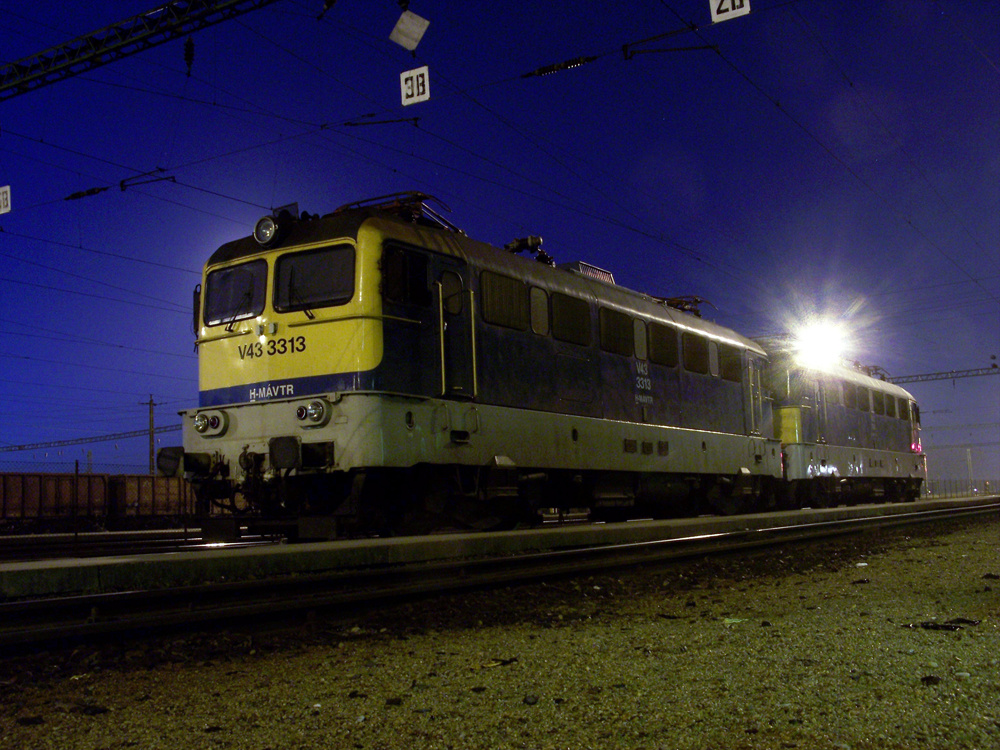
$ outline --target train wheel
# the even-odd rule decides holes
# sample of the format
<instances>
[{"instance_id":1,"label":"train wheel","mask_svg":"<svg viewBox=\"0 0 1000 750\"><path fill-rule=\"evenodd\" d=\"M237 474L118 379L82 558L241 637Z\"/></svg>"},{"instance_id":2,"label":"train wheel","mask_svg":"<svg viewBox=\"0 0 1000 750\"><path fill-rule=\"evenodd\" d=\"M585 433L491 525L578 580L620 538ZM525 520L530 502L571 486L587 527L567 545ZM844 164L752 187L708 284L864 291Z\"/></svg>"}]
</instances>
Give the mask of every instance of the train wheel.
<instances>
[{"instance_id":1,"label":"train wheel","mask_svg":"<svg viewBox=\"0 0 1000 750\"><path fill-rule=\"evenodd\" d=\"M781 481L776 484L774 495L776 500L775 507L779 510L790 510L799 508L795 504L796 498L793 489L793 482Z\"/></svg>"},{"instance_id":2,"label":"train wheel","mask_svg":"<svg viewBox=\"0 0 1000 750\"><path fill-rule=\"evenodd\" d=\"M904 501L904 487L902 483L896 480L890 479L886 479L882 481L883 487L883 500L888 503L897 503Z\"/></svg>"},{"instance_id":3,"label":"train wheel","mask_svg":"<svg viewBox=\"0 0 1000 750\"><path fill-rule=\"evenodd\" d=\"M710 511L722 515L736 515L751 512L753 508L752 496L744 494L735 482L718 480L713 482L706 488L704 497L705 503Z\"/></svg>"},{"instance_id":4,"label":"train wheel","mask_svg":"<svg viewBox=\"0 0 1000 750\"><path fill-rule=\"evenodd\" d=\"M537 486L539 476L530 473L525 480L513 464L495 460L486 466L470 469L476 473L473 516L468 526L473 529L494 531L537 526L542 522L539 509L543 504ZM473 497L466 492L464 498L467 503Z\"/></svg>"},{"instance_id":5,"label":"train wheel","mask_svg":"<svg viewBox=\"0 0 1000 750\"><path fill-rule=\"evenodd\" d=\"M811 480L803 480L810 482L811 490L810 494L811 500L811 506L815 508L826 508L833 507L837 504L838 498L834 487L828 478L818 478Z\"/></svg>"},{"instance_id":6,"label":"train wheel","mask_svg":"<svg viewBox=\"0 0 1000 750\"><path fill-rule=\"evenodd\" d=\"M797 479L786 483L787 501L789 509L799 509L807 507L813 507L814 500L813 495L814 488L811 480L803 479Z\"/></svg>"},{"instance_id":7,"label":"train wheel","mask_svg":"<svg viewBox=\"0 0 1000 750\"><path fill-rule=\"evenodd\" d=\"M704 511L704 497L696 481L672 475L662 474L643 474L638 478L635 500L635 512L637 517L651 517L655 519L663 519L695 516Z\"/></svg>"},{"instance_id":8,"label":"train wheel","mask_svg":"<svg viewBox=\"0 0 1000 750\"><path fill-rule=\"evenodd\" d=\"M502 466L451 466L423 465L405 473L405 477L394 484L395 499L386 506L390 529L397 535L427 534L433 531L487 531L509 529L523 523L531 523L533 514L531 504L520 497L516 469Z\"/></svg>"},{"instance_id":9,"label":"train wheel","mask_svg":"<svg viewBox=\"0 0 1000 750\"><path fill-rule=\"evenodd\" d=\"M759 480L759 492L757 502L757 509L763 511L772 511L780 508L780 499L778 483L771 477L761 477Z\"/></svg>"}]
</instances>

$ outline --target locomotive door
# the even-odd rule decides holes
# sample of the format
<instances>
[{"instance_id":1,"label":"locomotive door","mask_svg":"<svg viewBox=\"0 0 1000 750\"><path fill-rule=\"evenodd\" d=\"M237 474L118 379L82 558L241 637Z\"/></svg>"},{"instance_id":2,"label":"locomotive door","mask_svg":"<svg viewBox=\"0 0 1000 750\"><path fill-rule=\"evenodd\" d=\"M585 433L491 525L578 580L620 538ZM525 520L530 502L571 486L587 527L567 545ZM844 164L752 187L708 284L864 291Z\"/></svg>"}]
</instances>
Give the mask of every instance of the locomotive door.
<instances>
[{"instance_id":1,"label":"locomotive door","mask_svg":"<svg viewBox=\"0 0 1000 750\"><path fill-rule=\"evenodd\" d=\"M468 271L465 263L453 257L433 255L431 259L431 274L434 296L438 342L440 381L440 396L473 399L477 393L476 367L474 298L468 282Z\"/></svg>"},{"instance_id":2,"label":"locomotive door","mask_svg":"<svg viewBox=\"0 0 1000 750\"><path fill-rule=\"evenodd\" d=\"M747 380L749 393L748 433L754 435L758 435L762 433L763 411L763 396L761 384L761 370L760 365L754 358L748 358Z\"/></svg>"},{"instance_id":3,"label":"locomotive door","mask_svg":"<svg viewBox=\"0 0 1000 750\"><path fill-rule=\"evenodd\" d=\"M815 410L816 418L816 442L821 443L827 443L828 420L827 407L827 395L828 385L821 377L818 381L816 396Z\"/></svg>"},{"instance_id":4,"label":"locomotive door","mask_svg":"<svg viewBox=\"0 0 1000 750\"><path fill-rule=\"evenodd\" d=\"M473 300L468 285L466 264L459 259L430 252L422 248L391 242L385 245L380 266L383 303L384 362L382 387L400 392L473 399L476 393Z\"/></svg>"}]
</instances>

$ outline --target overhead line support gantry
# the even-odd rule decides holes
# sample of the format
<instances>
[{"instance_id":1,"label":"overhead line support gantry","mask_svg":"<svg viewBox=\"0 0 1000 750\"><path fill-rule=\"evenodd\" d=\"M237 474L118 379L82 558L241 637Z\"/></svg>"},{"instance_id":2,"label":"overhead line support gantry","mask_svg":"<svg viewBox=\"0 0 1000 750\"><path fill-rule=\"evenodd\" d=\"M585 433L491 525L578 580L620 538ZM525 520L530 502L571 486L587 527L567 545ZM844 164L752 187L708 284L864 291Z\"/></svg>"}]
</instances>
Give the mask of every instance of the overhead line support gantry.
<instances>
[{"instance_id":1,"label":"overhead line support gantry","mask_svg":"<svg viewBox=\"0 0 1000 750\"><path fill-rule=\"evenodd\" d=\"M4 65L0 69L0 102L52 83L84 73L106 64L271 4L279 0L173 0L154 9L77 38L58 46Z\"/></svg>"}]
</instances>

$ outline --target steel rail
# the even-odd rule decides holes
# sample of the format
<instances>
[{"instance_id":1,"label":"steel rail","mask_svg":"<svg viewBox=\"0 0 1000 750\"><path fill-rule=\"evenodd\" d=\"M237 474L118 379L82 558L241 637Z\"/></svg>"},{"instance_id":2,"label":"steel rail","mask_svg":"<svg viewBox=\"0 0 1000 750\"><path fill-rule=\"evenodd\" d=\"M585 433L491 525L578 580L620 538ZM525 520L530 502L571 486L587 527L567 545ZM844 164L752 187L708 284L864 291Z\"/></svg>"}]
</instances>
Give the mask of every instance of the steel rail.
<instances>
[{"instance_id":1,"label":"steel rail","mask_svg":"<svg viewBox=\"0 0 1000 750\"><path fill-rule=\"evenodd\" d=\"M200 528L169 530L125 532L73 532L32 535L0 536L0 562L23 562L72 557L76 558L118 555L135 555L199 550L217 544L217 540L205 538ZM225 546L233 548L256 546L274 541L255 534L241 536L239 541L227 542Z\"/></svg>"},{"instance_id":2,"label":"steel rail","mask_svg":"<svg viewBox=\"0 0 1000 750\"><path fill-rule=\"evenodd\" d=\"M1000 501L987 505L927 510L662 539L587 546L494 557L405 565L390 565L317 574L276 577L260 580L208 584L162 589L61 597L0 603L0 648L93 638L194 625L282 617L291 613L364 605L576 575L685 558L748 551L757 548L847 535L882 528L1000 513Z\"/></svg>"}]
</instances>

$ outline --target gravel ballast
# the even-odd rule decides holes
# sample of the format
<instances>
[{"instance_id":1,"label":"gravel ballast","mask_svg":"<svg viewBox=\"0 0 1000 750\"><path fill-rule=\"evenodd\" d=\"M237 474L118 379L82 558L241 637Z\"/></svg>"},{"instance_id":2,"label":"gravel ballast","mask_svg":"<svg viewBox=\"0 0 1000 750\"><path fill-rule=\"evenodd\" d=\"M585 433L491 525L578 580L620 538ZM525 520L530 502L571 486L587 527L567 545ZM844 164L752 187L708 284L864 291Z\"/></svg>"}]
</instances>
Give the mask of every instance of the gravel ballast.
<instances>
[{"instance_id":1,"label":"gravel ballast","mask_svg":"<svg viewBox=\"0 0 1000 750\"><path fill-rule=\"evenodd\" d=\"M0 747L111 750L121 748L286 750L292 748L969 748L1000 748L1000 561L996 555L1000 521L991 519L779 548L747 556L730 556L482 592L451 595L332 618L324 613L279 631L224 630L9 657L0 662Z\"/></svg>"}]
</instances>

